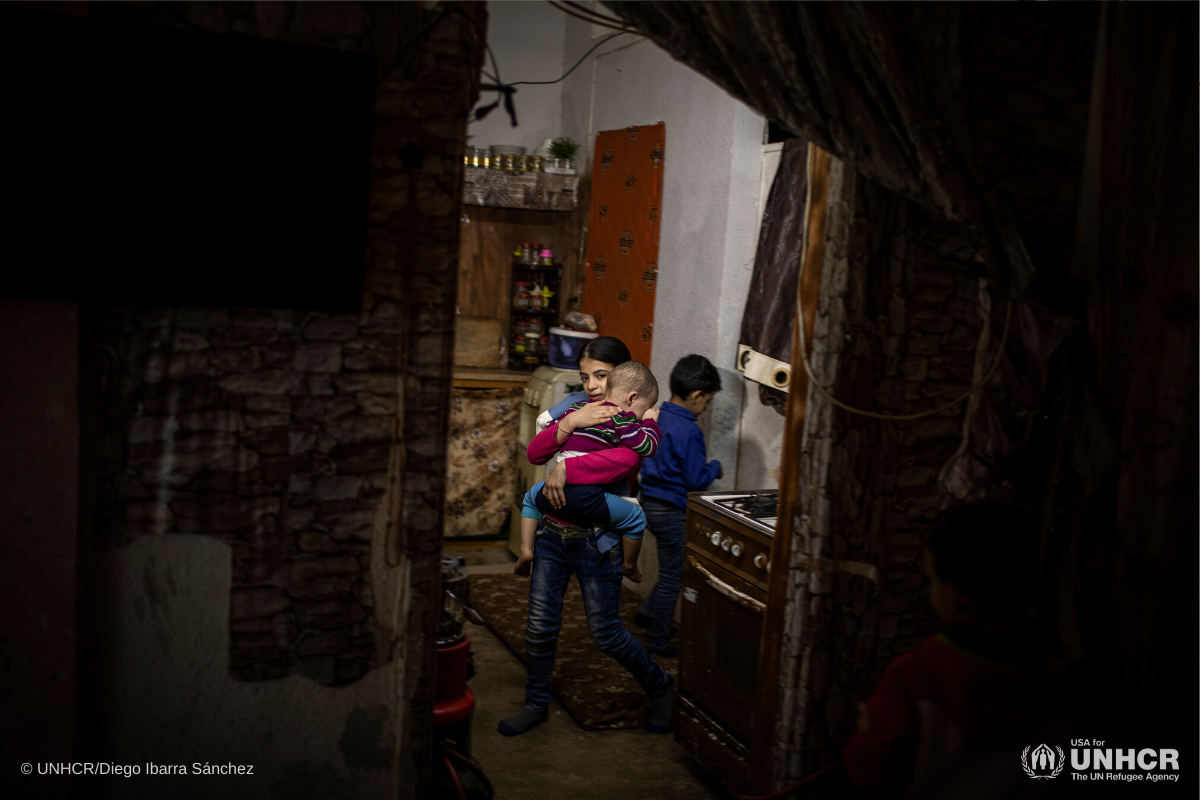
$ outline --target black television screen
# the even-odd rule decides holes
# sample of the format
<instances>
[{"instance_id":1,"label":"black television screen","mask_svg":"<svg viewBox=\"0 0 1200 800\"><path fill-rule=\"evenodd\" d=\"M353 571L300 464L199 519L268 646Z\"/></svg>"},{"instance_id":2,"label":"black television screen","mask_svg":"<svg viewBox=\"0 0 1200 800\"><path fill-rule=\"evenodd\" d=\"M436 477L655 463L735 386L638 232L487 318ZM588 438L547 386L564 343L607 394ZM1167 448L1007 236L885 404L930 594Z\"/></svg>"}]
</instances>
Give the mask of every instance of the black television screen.
<instances>
[{"instance_id":1,"label":"black television screen","mask_svg":"<svg viewBox=\"0 0 1200 800\"><path fill-rule=\"evenodd\" d=\"M109 24L92 19L7 10L0 12L0 231L5 297L165 305L209 305L355 311L361 305L376 68L375 56L188 30Z\"/></svg>"}]
</instances>

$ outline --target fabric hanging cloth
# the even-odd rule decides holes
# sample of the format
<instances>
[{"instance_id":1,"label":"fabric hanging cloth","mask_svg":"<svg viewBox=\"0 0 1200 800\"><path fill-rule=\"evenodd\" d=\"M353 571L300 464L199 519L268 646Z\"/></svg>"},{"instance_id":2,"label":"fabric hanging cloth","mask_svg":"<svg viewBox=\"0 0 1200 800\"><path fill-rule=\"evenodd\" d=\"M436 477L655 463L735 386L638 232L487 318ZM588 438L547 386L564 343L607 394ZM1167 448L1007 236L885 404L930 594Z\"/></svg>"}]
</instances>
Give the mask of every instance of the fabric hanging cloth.
<instances>
[{"instance_id":1,"label":"fabric hanging cloth","mask_svg":"<svg viewBox=\"0 0 1200 800\"><path fill-rule=\"evenodd\" d=\"M792 342L797 303L797 282L804 251L807 216L808 172L808 141L794 137L784 143L780 161L764 211L751 282L742 318L737 365L747 378L761 384L760 398L764 404L782 407L791 381Z\"/></svg>"},{"instance_id":2,"label":"fabric hanging cloth","mask_svg":"<svg viewBox=\"0 0 1200 800\"><path fill-rule=\"evenodd\" d=\"M960 40L963 32L961 3L801 2L709 2L705 0L605 0L605 5L680 62L701 73L736 98L839 159L847 161L862 175L948 219L966 224L986 246L981 254L993 281L1019 295L1030 285L1036 272L1009 208L999 197L994 179L976 156L981 149L969 124Z\"/></svg>"}]
</instances>

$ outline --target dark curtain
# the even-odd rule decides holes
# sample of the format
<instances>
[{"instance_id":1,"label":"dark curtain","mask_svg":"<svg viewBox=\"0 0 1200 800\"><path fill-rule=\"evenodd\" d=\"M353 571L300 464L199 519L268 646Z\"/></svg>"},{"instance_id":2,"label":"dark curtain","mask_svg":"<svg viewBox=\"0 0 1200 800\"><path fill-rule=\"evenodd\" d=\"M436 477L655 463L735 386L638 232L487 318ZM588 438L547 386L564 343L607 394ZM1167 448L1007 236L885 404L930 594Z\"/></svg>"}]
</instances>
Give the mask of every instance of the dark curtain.
<instances>
[{"instance_id":1,"label":"dark curtain","mask_svg":"<svg viewBox=\"0 0 1200 800\"><path fill-rule=\"evenodd\" d=\"M793 329L796 317L797 284L803 252L806 215L808 142L794 137L786 141L763 215L753 272L742 319L739 344L777 361L791 364ZM765 405L784 407L786 395L772 387L764 386L760 390L760 398Z\"/></svg>"},{"instance_id":2,"label":"dark curtain","mask_svg":"<svg viewBox=\"0 0 1200 800\"><path fill-rule=\"evenodd\" d=\"M999 202L979 160L966 115L959 44L960 10L957 3L767 2L625 2L609 0L604 4L671 54L774 121L853 165L860 173L890 189L971 228L986 248L978 255L997 282L1020 294L1033 280L1033 266L1007 209Z\"/></svg>"}]
</instances>

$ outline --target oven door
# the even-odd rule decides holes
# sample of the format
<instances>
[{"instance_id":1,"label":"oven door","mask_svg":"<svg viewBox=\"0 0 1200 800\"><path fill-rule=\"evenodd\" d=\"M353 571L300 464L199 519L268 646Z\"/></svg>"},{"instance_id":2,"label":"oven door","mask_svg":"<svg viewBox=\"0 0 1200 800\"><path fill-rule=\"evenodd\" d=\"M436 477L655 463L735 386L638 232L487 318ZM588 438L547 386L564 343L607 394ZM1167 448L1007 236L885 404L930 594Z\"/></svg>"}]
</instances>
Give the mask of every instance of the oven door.
<instances>
[{"instance_id":1,"label":"oven door","mask_svg":"<svg viewBox=\"0 0 1200 800\"><path fill-rule=\"evenodd\" d=\"M689 547L685 557L682 584L680 687L704 710L748 742L754 727L760 642L766 599L765 593Z\"/></svg>"}]
</instances>

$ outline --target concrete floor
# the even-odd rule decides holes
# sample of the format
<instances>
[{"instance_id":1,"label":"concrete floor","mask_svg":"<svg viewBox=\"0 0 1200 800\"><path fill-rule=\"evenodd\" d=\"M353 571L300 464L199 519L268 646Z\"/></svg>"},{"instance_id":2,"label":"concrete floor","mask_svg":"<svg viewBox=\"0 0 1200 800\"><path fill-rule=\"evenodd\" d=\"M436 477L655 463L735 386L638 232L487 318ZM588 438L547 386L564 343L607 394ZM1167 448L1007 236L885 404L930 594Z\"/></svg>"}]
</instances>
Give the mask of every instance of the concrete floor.
<instances>
[{"instance_id":1,"label":"concrete floor","mask_svg":"<svg viewBox=\"0 0 1200 800\"><path fill-rule=\"evenodd\" d=\"M497 733L497 721L521 709L524 697L525 665L485 627L468 624L477 674L469 683L477 698L472 728L473 753L496 790L496 800L549 800L560 797L575 800L731 800L732 795L717 783L675 743L673 734L653 734L640 730L586 731L553 699L548 721L522 735L508 738ZM510 571L513 559L507 550L446 551L465 558L474 573Z\"/></svg>"}]
</instances>

